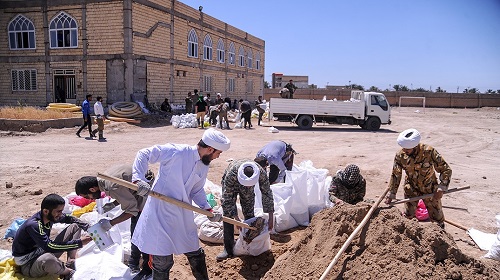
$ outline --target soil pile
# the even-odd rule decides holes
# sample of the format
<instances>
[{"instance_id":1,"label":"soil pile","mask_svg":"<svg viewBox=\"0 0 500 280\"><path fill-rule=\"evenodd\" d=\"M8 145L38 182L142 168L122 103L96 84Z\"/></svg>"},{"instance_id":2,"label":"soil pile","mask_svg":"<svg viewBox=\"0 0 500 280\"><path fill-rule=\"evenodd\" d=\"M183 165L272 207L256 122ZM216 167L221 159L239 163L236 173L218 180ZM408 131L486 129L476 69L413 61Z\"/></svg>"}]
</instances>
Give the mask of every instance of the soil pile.
<instances>
[{"instance_id":1,"label":"soil pile","mask_svg":"<svg viewBox=\"0 0 500 280\"><path fill-rule=\"evenodd\" d=\"M328 279L370 279L375 276L380 279L500 279L500 273L497 268L488 267L481 261L468 257L459 250L452 237L434 223L420 223L416 220L409 220L402 217L397 208L377 210L356 239L355 238L328 275ZM305 231L302 239L276 260L275 264L265 275L263 279L319 279L342 246L370 209L370 205L363 204L358 206L343 205L321 211L314 216L309 227Z\"/></svg>"}]
</instances>

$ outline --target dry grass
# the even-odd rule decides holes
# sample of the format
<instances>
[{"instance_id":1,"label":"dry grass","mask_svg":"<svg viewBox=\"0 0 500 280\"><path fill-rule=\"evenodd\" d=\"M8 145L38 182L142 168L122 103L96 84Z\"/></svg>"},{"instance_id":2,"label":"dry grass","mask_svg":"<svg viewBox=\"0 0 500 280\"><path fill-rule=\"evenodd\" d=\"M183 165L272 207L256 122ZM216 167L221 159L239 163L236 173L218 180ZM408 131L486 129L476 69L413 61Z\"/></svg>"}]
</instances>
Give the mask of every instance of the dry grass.
<instances>
[{"instance_id":1,"label":"dry grass","mask_svg":"<svg viewBox=\"0 0 500 280\"><path fill-rule=\"evenodd\" d=\"M70 118L75 116L73 113L69 112L52 111L39 108L35 107L25 106L18 107L0 107L0 118L11 119L27 119L34 120L32 119L38 120L53 119Z\"/></svg>"}]
</instances>

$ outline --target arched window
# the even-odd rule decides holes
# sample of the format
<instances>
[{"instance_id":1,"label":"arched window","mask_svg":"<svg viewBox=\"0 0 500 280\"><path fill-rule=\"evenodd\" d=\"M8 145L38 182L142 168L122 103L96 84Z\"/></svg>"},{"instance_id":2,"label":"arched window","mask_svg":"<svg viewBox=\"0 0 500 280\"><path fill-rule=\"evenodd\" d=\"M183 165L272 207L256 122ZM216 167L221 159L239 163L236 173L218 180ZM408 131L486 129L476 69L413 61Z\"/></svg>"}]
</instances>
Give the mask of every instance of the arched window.
<instances>
[{"instance_id":1,"label":"arched window","mask_svg":"<svg viewBox=\"0 0 500 280\"><path fill-rule=\"evenodd\" d=\"M260 53L256 53L255 57L256 69L259 70L260 70Z\"/></svg>"},{"instance_id":2,"label":"arched window","mask_svg":"<svg viewBox=\"0 0 500 280\"><path fill-rule=\"evenodd\" d=\"M204 42L204 48L203 59L205 60L209 60L211 61L213 56L212 55L213 48L212 45L212 40L209 34L208 33L205 37Z\"/></svg>"},{"instance_id":3,"label":"arched window","mask_svg":"<svg viewBox=\"0 0 500 280\"><path fill-rule=\"evenodd\" d=\"M240 67L244 67L245 66L245 62L244 49L245 48L241 47L239 49L239 65Z\"/></svg>"},{"instance_id":4,"label":"arched window","mask_svg":"<svg viewBox=\"0 0 500 280\"><path fill-rule=\"evenodd\" d=\"M225 61L225 51L224 44L222 39L220 39L218 40L217 49L217 61L221 63L224 63Z\"/></svg>"},{"instance_id":5,"label":"arched window","mask_svg":"<svg viewBox=\"0 0 500 280\"><path fill-rule=\"evenodd\" d=\"M247 67L249 68L253 68L253 55L251 49L249 49L247 56Z\"/></svg>"},{"instance_id":6,"label":"arched window","mask_svg":"<svg viewBox=\"0 0 500 280\"><path fill-rule=\"evenodd\" d=\"M197 58L198 56L198 38L196 32L195 33L194 29L191 29L188 36L188 57L193 57Z\"/></svg>"},{"instance_id":7,"label":"arched window","mask_svg":"<svg viewBox=\"0 0 500 280\"><path fill-rule=\"evenodd\" d=\"M235 65L235 47L233 42L231 42L229 48L229 64L231 65Z\"/></svg>"},{"instance_id":8,"label":"arched window","mask_svg":"<svg viewBox=\"0 0 500 280\"><path fill-rule=\"evenodd\" d=\"M65 12L61 12L52 19L49 26L50 38L50 48L74 48L78 47L78 28L76 20Z\"/></svg>"},{"instance_id":9,"label":"arched window","mask_svg":"<svg viewBox=\"0 0 500 280\"><path fill-rule=\"evenodd\" d=\"M8 24L9 42L9 46L11 50L30 49L35 49L35 30L33 22L24 16L22 15L18 15Z\"/></svg>"}]
</instances>

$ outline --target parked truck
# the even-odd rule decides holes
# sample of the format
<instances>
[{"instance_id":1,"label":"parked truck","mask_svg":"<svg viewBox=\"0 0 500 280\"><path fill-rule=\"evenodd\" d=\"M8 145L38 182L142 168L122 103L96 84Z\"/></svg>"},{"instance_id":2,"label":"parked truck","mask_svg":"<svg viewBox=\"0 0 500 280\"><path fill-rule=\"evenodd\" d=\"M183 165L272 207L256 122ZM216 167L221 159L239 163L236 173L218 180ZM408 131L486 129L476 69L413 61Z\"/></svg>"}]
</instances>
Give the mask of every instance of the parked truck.
<instances>
[{"instance_id":1,"label":"parked truck","mask_svg":"<svg viewBox=\"0 0 500 280\"><path fill-rule=\"evenodd\" d=\"M367 92L356 90L352 90L350 100L345 101L329 100L288 99L282 98L271 98L269 106L270 117L279 120L283 120L290 121L297 124L300 129L310 129L314 123L322 122L332 124L340 124L359 125L361 128L373 131L378 130L382 124L391 124L390 115L390 107L384 94L375 92Z\"/></svg>"}]
</instances>

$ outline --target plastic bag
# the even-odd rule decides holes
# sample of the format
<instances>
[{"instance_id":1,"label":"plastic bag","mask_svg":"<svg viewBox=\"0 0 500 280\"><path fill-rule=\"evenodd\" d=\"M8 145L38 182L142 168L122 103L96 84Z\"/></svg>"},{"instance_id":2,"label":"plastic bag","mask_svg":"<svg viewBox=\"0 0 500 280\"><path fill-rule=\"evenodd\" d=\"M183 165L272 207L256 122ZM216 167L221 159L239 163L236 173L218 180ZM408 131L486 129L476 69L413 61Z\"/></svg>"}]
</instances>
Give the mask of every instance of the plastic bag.
<instances>
[{"instance_id":1,"label":"plastic bag","mask_svg":"<svg viewBox=\"0 0 500 280\"><path fill-rule=\"evenodd\" d=\"M26 220L21 218L19 218L14 220L6 231L4 238L5 239L10 238L8 237L14 238L19 228Z\"/></svg>"},{"instance_id":2,"label":"plastic bag","mask_svg":"<svg viewBox=\"0 0 500 280\"><path fill-rule=\"evenodd\" d=\"M417 210L416 208L415 214L416 218L420 221L424 221L429 219L429 216L428 211L423 200L421 199L420 199L417 205Z\"/></svg>"},{"instance_id":3,"label":"plastic bag","mask_svg":"<svg viewBox=\"0 0 500 280\"><path fill-rule=\"evenodd\" d=\"M493 259L500 261L500 214L498 215L496 215L496 219L497 225L499 228L498 232L497 233L497 239L490 249L488 253L483 257Z\"/></svg>"}]
</instances>

